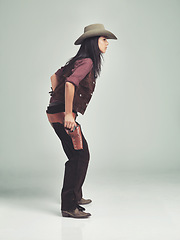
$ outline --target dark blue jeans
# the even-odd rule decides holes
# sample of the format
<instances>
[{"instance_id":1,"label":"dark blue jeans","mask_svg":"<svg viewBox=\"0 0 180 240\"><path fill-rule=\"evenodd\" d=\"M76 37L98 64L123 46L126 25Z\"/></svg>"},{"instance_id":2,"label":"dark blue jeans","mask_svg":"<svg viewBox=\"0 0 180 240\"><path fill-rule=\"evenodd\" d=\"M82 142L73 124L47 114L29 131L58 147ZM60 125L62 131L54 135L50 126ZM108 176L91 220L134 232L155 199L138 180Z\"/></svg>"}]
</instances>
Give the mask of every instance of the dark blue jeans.
<instances>
[{"instance_id":1,"label":"dark blue jeans","mask_svg":"<svg viewBox=\"0 0 180 240\"><path fill-rule=\"evenodd\" d=\"M90 157L87 141L82 133L83 149L79 150L74 150L73 145L71 138L66 132L64 128L64 125L58 122L56 123L52 123L52 127L53 127L62 144L63 149L68 159L68 160L65 164L65 171L64 176L63 187L61 193L61 210L74 210L77 206L78 202L82 197L82 186L84 182L87 171L89 161ZM82 128L81 131L82 132Z\"/></svg>"}]
</instances>

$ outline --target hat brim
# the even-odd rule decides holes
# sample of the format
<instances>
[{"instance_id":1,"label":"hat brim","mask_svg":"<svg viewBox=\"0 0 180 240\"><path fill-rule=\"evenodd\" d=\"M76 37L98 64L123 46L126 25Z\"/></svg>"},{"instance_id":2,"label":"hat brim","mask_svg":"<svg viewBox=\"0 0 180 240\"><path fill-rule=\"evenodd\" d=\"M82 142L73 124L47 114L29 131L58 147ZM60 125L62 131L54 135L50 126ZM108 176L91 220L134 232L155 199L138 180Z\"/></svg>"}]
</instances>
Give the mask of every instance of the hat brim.
<instances>
[{"instance_id":1,"label":"hat brim","mask_svg":"<svg viewBox=\"0 0 180 240\"><path fill-rule=\"evenodd\" d=\"M103 36L107 38L108 39L117 39L117 37L111 32L107 30L93 30L89 31L81 35L74 43L74 45L78 45L82 43L84 39L97 36Z\"/></svg>"}]
</instances>

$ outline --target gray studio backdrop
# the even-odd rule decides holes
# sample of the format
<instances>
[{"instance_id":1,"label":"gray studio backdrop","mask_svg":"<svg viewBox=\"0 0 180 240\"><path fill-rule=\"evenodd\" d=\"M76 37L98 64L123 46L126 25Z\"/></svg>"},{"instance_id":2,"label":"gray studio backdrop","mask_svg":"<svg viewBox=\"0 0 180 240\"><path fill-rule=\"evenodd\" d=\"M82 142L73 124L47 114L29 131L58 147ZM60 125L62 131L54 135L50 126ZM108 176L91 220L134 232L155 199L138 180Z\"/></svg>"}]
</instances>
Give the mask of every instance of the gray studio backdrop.
<instances>
[{"instance_id":1,"label":"gray studio backdrop","mask_svg":"<svg viewBox=\"0 0 180 240\"><path fill-rule=\"evenodd\" d=\"M67 61L78 52L79 46L74 46L74 42L83 32L84 26L94 23L103 23L106 29L110 30L117 36L118 40L109 40L109 46L104 58L101 76L97 80L97 85L93 96L84 116L79 115L77 120L82 126L83 131L88 141L91 154L90 177L96 176L96 170L100 175L104 171L118 172L129 171L175 171L180 169L180 107L179 100L180 76L179 72L180 50L180 14L180 1L170 0L157 0L149 1L139 0L85 1L81 0L76 1L6 0L0 0L1 48L1 176L4 182L8 182L9 176L34 176L38 175L46 177L62 174L66 157L63 151L59 140L47 120L45 111L49 101L50 81L51 75Z\"/></svg>"}]
</instances>

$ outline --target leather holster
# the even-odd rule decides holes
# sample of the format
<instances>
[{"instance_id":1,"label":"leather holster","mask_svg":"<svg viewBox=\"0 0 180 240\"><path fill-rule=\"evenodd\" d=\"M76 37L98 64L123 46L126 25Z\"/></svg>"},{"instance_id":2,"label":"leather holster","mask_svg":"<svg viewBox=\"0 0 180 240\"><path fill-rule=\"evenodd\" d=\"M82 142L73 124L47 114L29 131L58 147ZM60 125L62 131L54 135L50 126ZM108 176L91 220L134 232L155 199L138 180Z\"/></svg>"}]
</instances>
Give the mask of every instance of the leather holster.
<instances>
[{"instance_id":1,"label":"leather holster","mask_svg":"<svg viewBox=\"0 0 180 240\"><path fill-rule=\"evenodd\" d=\"M65 127L65 129L67 133L71 138L73 143L74 149L77 150L83 149L82 134L80 124L76 122L77 126L76 125L75 130L71 131L66 129Z\"/></svg>"},{"instance_id":2,"label":"leather holster","mask_svg":"<svg viewBox=\"0 0 180 240\"><path fill-rule=\"evenodd\" d=\"M74 127L76 128L72 131L68 130L70 129L64 128L67 134L71 137L74 149L77 150L83 149L83 145L82 136L81 128L80 124L76 122L77 126ZM64 122L65 112L60 112L51 114L47 113L47 115L48 119L52 126L53 126L52 123L56 123L58 122L62 124L64 124ZM76 114L73 112L72 112L74 119L76 118Z\"/></svg>"}]
</instances>

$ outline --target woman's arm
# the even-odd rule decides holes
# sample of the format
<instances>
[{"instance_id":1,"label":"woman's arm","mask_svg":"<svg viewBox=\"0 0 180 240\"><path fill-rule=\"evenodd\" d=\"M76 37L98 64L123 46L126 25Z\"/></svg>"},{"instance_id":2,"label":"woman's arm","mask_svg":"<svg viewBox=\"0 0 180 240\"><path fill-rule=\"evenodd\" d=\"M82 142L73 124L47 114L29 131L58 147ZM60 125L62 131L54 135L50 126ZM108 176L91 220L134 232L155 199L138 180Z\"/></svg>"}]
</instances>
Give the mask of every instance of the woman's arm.
<instances>
[{"instance_id":1,"label":"woman's arm","mask_svg":"<svg viewBox=\"0 0 180 240\"><path fill-rule=\"evenodd\" d=\"M65 85L65 114L64 123L64 127L69 128L71 130L73 130L74 126L76 126L76 125L73 115L72 116L73 103L75 88L75 87L72 83L68 82L66 82Z\"/></svg>"},{"instance_id":2,"label":"woman's arm","mask_svg":"<svg viewBox=\"0 0 180 240\"><path fill-rule=\"evenodd\" d=\"M68 128L72 130L73 130L74 126L78 125L75 122L74 118L72 114L73 101L75 89L75 87L72 83L68 82L66 82L65 85L65 112L64 127ZM54 90L58 84L58 80L56 74L53 74L51 77L51 81L53 92Z\"/></svg>"},{"instance_id":3,"label":"woman's arm","mask_svg":"<svg viewBox=\"0 0 180 240\"><path fill-rule=\"evenodd\" d=\"M53 74L50 79L51 79L52 90L54 91L57 85L58 85L58 81L57 76L56 74Z\"/></svg>"}]
</instances>

